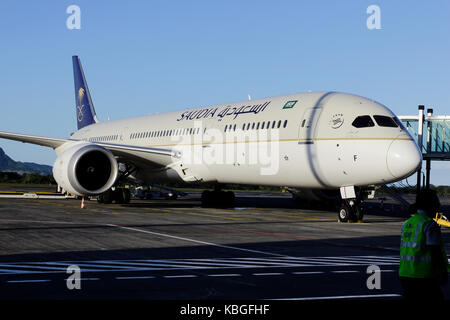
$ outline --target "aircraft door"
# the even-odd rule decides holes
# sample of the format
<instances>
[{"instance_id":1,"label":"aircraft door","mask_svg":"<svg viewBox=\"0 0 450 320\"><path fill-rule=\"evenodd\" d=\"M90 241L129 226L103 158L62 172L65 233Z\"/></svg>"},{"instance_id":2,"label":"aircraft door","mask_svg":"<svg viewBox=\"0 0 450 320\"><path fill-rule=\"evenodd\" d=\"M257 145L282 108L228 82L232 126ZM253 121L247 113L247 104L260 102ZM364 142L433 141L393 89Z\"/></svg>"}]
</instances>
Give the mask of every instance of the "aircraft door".
<instances>
[{"instance_id":1,"label":"aircraft door","mask_svg":"<svg viewBox=\"0 0 450 320\"><path fill-rule=\"evenodd\" d=\"M319 107L317 108L312 108L306 109L302 116L300 120L298 137L300 141L309 142L315 137L315 132L318 120L323 109Z\"/></svg>"},{"instance_id":2,"label":"aircraft door","mask_svg":"<svg viewBox=\"0 0 450 320\"><path fill-rule=\"evenodd\" d=\"M129 139L130 133L131 133L129 128L127 127L126 127L122 129L119 137L119 141L122 143L123 143L127 140Z\"/></svg>"}]
</instances>

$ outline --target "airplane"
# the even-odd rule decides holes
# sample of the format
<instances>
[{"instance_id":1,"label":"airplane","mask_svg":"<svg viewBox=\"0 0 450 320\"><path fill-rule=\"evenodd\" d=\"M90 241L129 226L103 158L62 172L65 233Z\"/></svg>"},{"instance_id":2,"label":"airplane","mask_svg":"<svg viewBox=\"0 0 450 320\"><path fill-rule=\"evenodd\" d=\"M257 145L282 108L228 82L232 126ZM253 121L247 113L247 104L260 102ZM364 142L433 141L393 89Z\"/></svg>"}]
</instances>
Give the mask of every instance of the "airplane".
<instances>
[{"instance_id":1,"label":"airplane","mask_svg":"<svg viewBox=\"0 0 450 320\"><path fill-rule=\"evenodd\" d=\"M373 191L375 186L402 180L416 171L422 160L421 152L413 139L393 112L385 106L373 100L347 93L325 91L293 94L183 110L101 122L97 117L79 56L73 56L77 130L67 138L56 138L0 131L0 138L14 140L53 148L57 156L53 168L53 175L56 181L65 191L78 196L99 196L100 201L129 202L129 192L114 187L121 177L152 183L177 182L214 185L214 190L202 192L202 204L206 206L234 205L234 193L221 190L224 183L289 187L300 195L312 198L339 198L338 219L344 221L363 219L361 202Z\"/></svg>"}]
</instances>

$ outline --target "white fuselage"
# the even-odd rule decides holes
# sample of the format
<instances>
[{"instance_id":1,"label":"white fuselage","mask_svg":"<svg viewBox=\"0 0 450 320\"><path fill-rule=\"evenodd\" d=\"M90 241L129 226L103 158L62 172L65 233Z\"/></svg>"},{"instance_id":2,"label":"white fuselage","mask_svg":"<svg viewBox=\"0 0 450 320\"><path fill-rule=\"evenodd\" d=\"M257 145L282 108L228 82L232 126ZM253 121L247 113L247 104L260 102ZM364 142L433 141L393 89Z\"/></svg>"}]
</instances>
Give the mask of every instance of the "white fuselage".
<instances>
[{"instance_id":1,"label":"white fuselage","mask_svg":"<svg viewBox=\"0 0 450 320\"><path fill-rule=\"evenodd\" d=\"M381 126L373 116L382 116L394 119L395 115L386 107L369 99L349 94L330 92L311 92L198 108L93 124L83 128L72 135L71 139L105 143L168 149L180 151L181 157L173 158L162 168L147 162L136 162L138 169L132 176L150 182L171 181L232 183L330 189L345 186L362 186L383 184L403 179L415 171L421 160L421 155L413 139L402 126ZM368 120L369 115L373 125L356 123L357 119Z\"/></svg>"}]
</instances>

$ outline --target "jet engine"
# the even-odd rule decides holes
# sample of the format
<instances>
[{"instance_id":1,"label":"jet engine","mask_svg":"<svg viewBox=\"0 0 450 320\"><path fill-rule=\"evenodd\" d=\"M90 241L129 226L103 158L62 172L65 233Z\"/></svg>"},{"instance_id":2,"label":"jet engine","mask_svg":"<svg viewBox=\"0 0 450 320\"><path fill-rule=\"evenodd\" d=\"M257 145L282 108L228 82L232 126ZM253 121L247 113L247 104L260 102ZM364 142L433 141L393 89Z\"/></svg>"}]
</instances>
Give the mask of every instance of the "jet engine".
<instances>
[{"instance_id":1,"label":"jet engine","mask_svg":"<svg viewBox=\"0 0 450 320\"><path fill-rule=\"evenodd\" d=\"M87 142L78 142L68 145L64 145L56 149L58 156L53 167L53 175L57 183L66 191L72 194L81 196L90 195L98 195L110 189L114 184L118 175L118 164L112 153L108 150L98 145Z\"/></svg>"}]
</instances>

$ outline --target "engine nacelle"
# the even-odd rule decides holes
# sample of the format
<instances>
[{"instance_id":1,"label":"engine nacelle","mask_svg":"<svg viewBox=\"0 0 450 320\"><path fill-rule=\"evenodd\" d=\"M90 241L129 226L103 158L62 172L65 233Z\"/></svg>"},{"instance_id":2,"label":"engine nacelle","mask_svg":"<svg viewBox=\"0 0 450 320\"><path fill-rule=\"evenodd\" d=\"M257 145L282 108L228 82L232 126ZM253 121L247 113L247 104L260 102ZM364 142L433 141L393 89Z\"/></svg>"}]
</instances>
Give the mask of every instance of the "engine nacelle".
<instances>
[{"instance_id":1,"label":"engine nacelle","mask_svg":"<svg viewBox=\"0 0 450 320\"><path fill-rule=\"evenodd\" d=\"M113 186L118 176L118 165L116 159L110 151L98 145L87 142L76 142L69 145L64 145L56 149L58 156L53 167L53 175L57 183L65 190L72 194L81 196L101 194Z\"/></svg>"}]
</instances>

